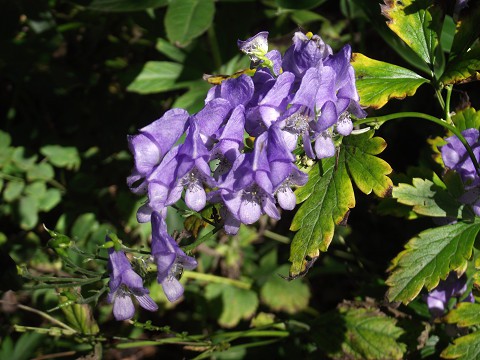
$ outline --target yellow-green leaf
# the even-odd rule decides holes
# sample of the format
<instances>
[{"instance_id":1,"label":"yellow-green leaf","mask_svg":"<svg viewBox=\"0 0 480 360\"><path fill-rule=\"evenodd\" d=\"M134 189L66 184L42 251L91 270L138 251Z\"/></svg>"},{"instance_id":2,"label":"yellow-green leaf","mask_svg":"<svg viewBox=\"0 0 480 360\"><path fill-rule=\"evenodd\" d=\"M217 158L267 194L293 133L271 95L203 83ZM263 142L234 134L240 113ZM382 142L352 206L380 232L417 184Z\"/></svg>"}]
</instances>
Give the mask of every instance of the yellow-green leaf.
<instances>
[{"instance_id":1,"label":"yellow-green leaf","mask_svg":"<svg viewBox=\"0 0 480 360\"><path fill-rule=\"evenodd\" d=\"M418 87L429 80L406 68L369 58L362 54L358 53L354 53L352 57L352 64L355 70L356 76L356 85L360 98L360 104L367 107L380 108L386 104L391 98L401 99L414 95Z\"/></svg>"}]
</instances>

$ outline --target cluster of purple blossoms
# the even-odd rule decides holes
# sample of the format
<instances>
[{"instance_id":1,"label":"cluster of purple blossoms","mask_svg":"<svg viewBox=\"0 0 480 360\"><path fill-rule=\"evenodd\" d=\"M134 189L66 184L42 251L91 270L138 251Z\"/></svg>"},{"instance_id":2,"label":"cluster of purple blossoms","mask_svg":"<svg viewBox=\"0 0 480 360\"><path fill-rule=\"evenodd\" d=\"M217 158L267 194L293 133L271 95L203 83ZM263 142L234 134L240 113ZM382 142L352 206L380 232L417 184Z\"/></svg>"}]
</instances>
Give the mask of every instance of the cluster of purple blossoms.
<instances>
[{"instance_id":1,"label":"cluster of purple blossoms","mask_svg":"<svg viewBox=\"0 0 480 360\"><path fill-rule=\"evenodd\" d=\"M283 55L277 50L268 51L267 32L262 32L247 40L238 42L240 49L250 57L256 70L253 76L241 75L235 78L230 78L211 88L207 95L204 108L192 116L182 109L170 109L159 119L139 130L139 134L128 137L130 149L134 156L135 166L126 182L134 193L148 195L148 200L137 212L138 222L148 222L155 211L165 218L167 207L179 201L184 193L185 204L192 210L199 212L208 204L218 204L227 234L235 234L241 224L253 224L264 214L276 219L281 218L277 205L284 210L292 210L297 203L292 187L305 185L309 177L297 167L293 151L301 144L306 155L315 160L335 155L334 137L349 135L354 127L349 116L364 117L365 113L359 106L353 68L350 64L351 50L348 44L336 54L318 35L295 33L292 44ZM252 147L244 146L245 135L256 138ZM184 142L178 141L185 134Z\"/></svg>"},{"instance_id":2,"label":"cluster of purple blossoms","mask_svg":"<svg viewBox=\"0 0 480 360\"><path fill-rule=\"evenodd\" d=\"M184 269L194 269L197 264L195 259L186 255L168 233L165 220L167 208L183 198L189 209L199 212L209 203L219 206L225 233L236 234L241 224L253 224L264 214L280 220L279 208L292 211L297 202L292 188L306 184L308 176L297 167L293 151L301 145L306 156L319 159L335 156L335 137L350 135L353 128L351 114L362 119L366 115L359 105L359 97L355 87L354 69L350 64L351 50L348 44L336 54L318 35L295 33L292 44L283 55L277 50L268 51L267 32L262 32L245 41L238 41L239 48L250 57L256 70L253 76L242 75L228 79L210 89L206 97L204 109L193 115L182 109L171 109L160 118L128 138L129 147L134 157L134 168L126 183L134 193L147 196L147 201L137 212L137 218L140 223L151 221L152 227L151 261L157 265L157 280L162 286L168 300L175 301L182 295L184 290L178 279ZM140 276L133 271L124 253L110 250L111 277L109 301L114 303L114 314L117 320L130 319L134 313L132 294L144 309L155 311L157 307L144 287ZM253 146L245 146L246 137L255 138Z\"/></svg>"},{"instance_id":3,"label":"cluster of purple blossoms","mask_svg":"<svg viewBox=\"0 0 480 360\"><path fill-rule=\"evenodd\" d=\"M443 316L448 308L449 301L453 298L459 299L463 297L467 290L467 280L465 275L463 275L459 278L455 272L451 272L446 280L442 280L436 288L423 297L427 304L429 310L433 317L439 317ZM462 301L474 303L475 300L471 291Z\"/></svg>"},{"instance_id":4,"label":"cluster of purple blossoms","mask_svg":"<svg viewBox=\"0 0 480 360\"><path fill-rule=\"evenodd\" d=\"M480 216L480 178L474 165L465 147L459 139L455 135L446 139L447 144L441 147L441 152L443 161L446 167L458 173L464 185L466 191L460 198L460 202L471 205L475 215ZM480 161L480 133L478 129L470 128L461 132L463 136L471 148L476 159Z\"/></svg>"}]
</instances>

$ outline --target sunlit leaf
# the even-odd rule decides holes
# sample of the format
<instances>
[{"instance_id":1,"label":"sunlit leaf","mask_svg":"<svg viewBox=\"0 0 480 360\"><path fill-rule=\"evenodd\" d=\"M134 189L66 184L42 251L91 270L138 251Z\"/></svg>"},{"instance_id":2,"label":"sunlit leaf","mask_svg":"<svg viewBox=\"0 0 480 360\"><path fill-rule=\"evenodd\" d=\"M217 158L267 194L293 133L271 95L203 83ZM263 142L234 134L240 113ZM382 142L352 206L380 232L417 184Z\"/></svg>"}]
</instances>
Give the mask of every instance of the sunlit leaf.
<instances>
[{"instance_id":1,"label":"sunlit leaf","mask_svg":"<svg viewBox=\"0 0 480 360\"><path fill-rule=\"evenodd\" d=\"M432 68L436 61L435 56L435 51L439 43L439 35L441 23L440 20L435 18L430 11L431 7L431 2L426 0L405 0L399 1L389 0L385 0L385 5L382 5L382 14L388 19L387 26L394 32Z\"/></svg>"},{"instance_id":2,"label":"sunlit leaf","mask_svg":"<svg viewBox=\"0 0 480 360\"><path fill-rule=\"evenodd\" d=\"M480 80L480 46L476 46L475 48L467 52L460 54L447 64L446 68L439 81L445 85L452 84L464 83L476 80Z\"/></svg>"},{"instance_id":3,"label":"sunlit leaf","mask_svg":"<svg viewBox=\"0 0 480 360\"><path fill-rule=\"evenodd\" d=\"M352 56L352 64L355 70L356 78L356 86L360 96L360 104L367 107L380 108L386 104L392 98L402 99L408 96L414 95L418 87L424 83L429 81L412 71L402 67L384 62L375 60L355 52Z\"/></svg>"},{"instance_id":4,"label":"sunlit leaf","mask_svg":"<svg viewBox=\"0 0 480 360\"><path fill-rule=\"evenodd\" d=\"M477 111L473 108L469 107L457 112L453 117L452 115L452 120L457 128L461 131L470 128L475 128L480 129L480 111Z\"/></svg>"},{"instance_id":5,"label":"sunlit leaf","mask_svg":"<svg viewBox=\"0 0 480 360\"><path fill-rule=\"evenodd\" d=\"M384 161L375 156L383 151L386 145L384 139L377 137L373 137L373 130L365 133L351 136L344 138L336 157L323 160L309 172L309 179L306 185L296 191L297 202L303 202L292 222L290 230L297 231L292 242L290 252L290 260L292 264L289 276L296 277L306 272L321 252L327 251L334 234L335 226L341 223L345 218L349 210L355 206L355 199L352 182L353 181L361 191L367 194L373 191L377 196L384 196L389 193L392 183L386 175L391 172L391 167Z\"/></svg>"},{"instance_id":6,"label":"sunlit leaf","mask_svg":"<svg viewBox=\"0 0 480 360\"><path fill-rule=\"evenodd\" d=\"M165 17L165 26L168 38L171 42L180 46L184 46L203 33L211 26L215 11L214 0L171 0Z\"/></svg>"},{"instance_id":7,"label":"sunlit leaf","mask_svg":"<svg viewBox=\"0 0 480 360\"><path fill-rule=\"evenodd\" d=\"M474 242L480 229L480 222L467 223L459 222L454 224L428 229L422 232L407 243L404 250L392 261L391 274L385 283L390 287L387 294L390 301L401 301L406 304L415 298L424 286L429 290L435 288L441 279L446 279L450 271L462 268L471 256Z\"/></svg>"},{"instance_id":8,"label":"sunlit leaf","mask_svg":"<svg viewBox=\"0 0 480 360\"><path fill-rule=\"evenodd\" d=\"M459 302L456 307L448 313L445 317L445 321L450 324L456 324L461 327L467 327L476 325L480 325L480 304L467 302Z\"/></svg>"},{"instance_id":9,"label":"sunlit leaf","mask_svg":"<svg viewBox=\"0 0 480 360\"><path fill-rule=\"evenodd\" d=\"M315 324L314 335L320 349L331 358L336 359L352 359L365 360L388 359L402 359L407 347L397 339L405 332L402 329L396 326L396 320L386 316L378 310L358 308L350 308L345 305L341 305L336 311L321 315Z\"/></svg>"},{"instance_id":10,"label":"sunlit leaf","mask_svg":"<svg viewBox=\"0 0 480 360\"><path fill-rule=\"evenodd\" d=\"M447 359L472 360L480 359L480 331L477 331L470 334L455 339L453 344L448 346L444 351L440 354L442 358Z\"/></svg>"},{"instance_id":11,"label":"sunlit leaf","mask_svg":"<svg viewBox=\"0 0 480 360\"><path fill-rule=\"evenodd\" d=\"M170 91L188 87L191 82L182 82L178 81L184 69L183 65L174 62L158 61L149 61L144 66L141 72L127 88L128 91L144 94L156 93Z\"/></svg>"}]
</instances>

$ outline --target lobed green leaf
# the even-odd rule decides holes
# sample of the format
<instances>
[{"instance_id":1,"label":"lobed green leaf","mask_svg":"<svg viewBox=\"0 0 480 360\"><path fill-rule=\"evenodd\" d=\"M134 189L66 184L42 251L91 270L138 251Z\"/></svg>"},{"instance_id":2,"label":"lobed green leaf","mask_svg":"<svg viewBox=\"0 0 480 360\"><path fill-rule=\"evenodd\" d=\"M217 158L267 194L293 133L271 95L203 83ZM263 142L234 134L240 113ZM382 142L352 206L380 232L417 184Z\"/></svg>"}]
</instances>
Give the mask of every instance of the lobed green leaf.
<instances>
[{"instance_id":1,"label":"lobed green leaf","mask_svg":"<svg viewBox=\"0 0 480 360\"><path fill-rule=\"evenodd\" d=\"M424 83L428 82L428 80L414 72L405 68L399 66L369 58L362 54L358 53L353 53L351 63L355 70L356 78L356 85L360 98L360 104L367 107L380 108L386 104L392 98L402 99L408 96L414 95L418 87Z\"/></svg>"},{"instance_id":2,"label":"lobed green leaf","mask_svg":"<svg viewBox=\"0 0 480 360\"><path fill-rule=\"evenodd\" d=\"M473 245L480 229L480 221L470 223L460 222L440 227L428 229L422 232L407 243L404 250L393 260L390 268L392 272L386 282L389 287L387 296L390 301L401 301L406 304L415 298L424 286L429 290L435 288L441 279L445 279L452 270L456 270L465 266L467 261L472 256Z\"/></svg>"},{"instance_id":3,"label":"lobed green leaf","mask_svg":"<svg viewBox=\"0 0 480 360\"><path fill-rule=\"evenodd\" d=\"M480 80L480 46L476 46L476 47L467 52L462 53L456 56L452 61L448 63L444 72L439 80L444 85L465 83L476 80Z\"/></svg>"},{"instance_id":4,"label":"lobed green leaf","mask_svg":"<svg viewBox=\"0 0 480 360\"><path fill-rule=\"evenodd\" d=\"M454 343L443 350L441 354L440 354L442 358L448 359L471 360L475 360L480 358L480 331L477 331L468 335L460 337L454 340Z\"/></svg>"},{"instance_id":5,"label":"lobed green leaf","mask_svg":"<svg viewBox=\"0 0 480 360\"><path fill-rule=\"evenodd\" d=\"M461 131L469 128L473 128L480 129L480 111L476 111L473 107L469 107L457 112L453 117L452 115L452 120L457 128Z\"/></svg>"},{"instance_id":6,"label":"lobed green leaf","mask_svg":"<svg viewBox=\"0 0 480 360\"><path fill-rule=\"evenodd\" d=\"M473 303L467 302L461 302L457 304L456 308L449 312L445 317L445 321L450 324L456 324L460 327L467 327L476 325L480 325L480 304Z\"/></svg>"}]
</instances>

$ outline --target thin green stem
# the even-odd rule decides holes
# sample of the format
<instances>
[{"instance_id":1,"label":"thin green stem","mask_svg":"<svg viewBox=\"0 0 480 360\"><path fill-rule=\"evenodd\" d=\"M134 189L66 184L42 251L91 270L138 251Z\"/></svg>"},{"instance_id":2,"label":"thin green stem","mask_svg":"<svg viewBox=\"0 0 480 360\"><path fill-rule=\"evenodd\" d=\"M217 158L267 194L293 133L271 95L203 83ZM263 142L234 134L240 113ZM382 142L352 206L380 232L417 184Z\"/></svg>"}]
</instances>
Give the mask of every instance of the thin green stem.
<instances>
[{"instance_id":1,"label":"thin green stem","mask_svg":"<svg viewBox=\"0 0 480 360\"><path fill-rule=\"evenodd\" d=\"M439 89L437 89L435 90L436 96L443 111L444 109L445 111L445 102L441 94L441 90Z\"/></svg>"},{"instance_id":2,"label":"thin green stem","mask_svg":"<svg viewBox=\"0 0 480 360\"><path fill-rule=\"evenodd\" d=\"M183 273L183 277L191 279L213 283L218 283L230 285L240 288L245 289L251 289L251 283L246 282L214 275L189 271L186 271Z\"/></svg>"},{"instance_id":3,"label":"thin green stem","mask_svg":"<svg viewBox=\"0 0 480 360\"><path fill-rule=\"evenodd\" d=\"M8 301L2 300L0 300L0 303L6 303L4 304L14 305L19 308L26 311L34 313L59 326L73 333L77 333L77 331L64 323L58 320L46 313L41 311L21 304L13 303Z\"/></svg>"},{"instance_id":4,"label":"thin green stem","mask_svg":"<svg viewBox=\"0 0 480 360\"><path fill-rule=\"evenodd\" d=\"M281 243L288 244L290 243L290 239L289 237L278 234L269 230L265 230L263 234L266 237L279 242Z\"/></svg>"},{"instance_id":5,"label":"thin green stem","mask_svg":"<svg viewBox=\"0 0 480 360\"><path fill-rule=\"evenodd\" d=\"M451 112L450 109L451 100L452 90L453 89L452 85L448 85L447 87L446 85L447 93L445 103L445 116L447 123L452 124L452 121L450 113Z\"/></svg>"},{"instance_id":6,"label":"thin green stem","mask_svg":"<svg viewBox=\"0 0 480 360\"><path fill-rule=\"evenodd\" d=\"M480 165L477 160L470 146L466 140L461 133L454 125L450 124L443 120L427 114L415 112L401 112L377 117L372 117L356 121L355 125L367 124L371 124L377 127L381 126L386 122L394 119L403 118L419 118L427 120L435 123L447 129L455 135L462 143L466 149L476 169L477 174L480 176Z\"/></svg>"},{"instance_id":7,"label":"thin green stem","mask_svg":"<svg viewBox=\"0 0 480 360\"><path fill-rule=\"evenodd\" d=\"M185 251L190 251L194 249L202 243L209 240L209 239L219 231L222 229L223 225L218 225L212 230L208 233L195 241L191 244L187 245L181 248Z\"/></svg>"}]
</instances>

